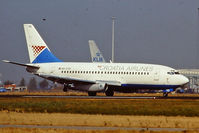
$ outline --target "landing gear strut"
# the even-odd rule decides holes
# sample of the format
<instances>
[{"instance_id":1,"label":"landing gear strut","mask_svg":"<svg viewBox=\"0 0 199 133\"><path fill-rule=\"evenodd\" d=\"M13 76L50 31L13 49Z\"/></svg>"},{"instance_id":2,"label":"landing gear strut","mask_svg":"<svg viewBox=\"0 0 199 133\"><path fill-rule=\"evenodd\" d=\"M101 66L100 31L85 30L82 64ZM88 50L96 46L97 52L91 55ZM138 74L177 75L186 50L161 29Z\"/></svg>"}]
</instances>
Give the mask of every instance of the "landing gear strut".
<instances>
[{"instance_id":1,"label":"landing gear strut","mask_svg":"<svg viewBox=\"0 0 199 133\"><path fill-rule=\"evenodd\" d=\"M64 85L63 91L66 92L67 92L68 88L68 85Z\"/></svg>"}]
</instances>

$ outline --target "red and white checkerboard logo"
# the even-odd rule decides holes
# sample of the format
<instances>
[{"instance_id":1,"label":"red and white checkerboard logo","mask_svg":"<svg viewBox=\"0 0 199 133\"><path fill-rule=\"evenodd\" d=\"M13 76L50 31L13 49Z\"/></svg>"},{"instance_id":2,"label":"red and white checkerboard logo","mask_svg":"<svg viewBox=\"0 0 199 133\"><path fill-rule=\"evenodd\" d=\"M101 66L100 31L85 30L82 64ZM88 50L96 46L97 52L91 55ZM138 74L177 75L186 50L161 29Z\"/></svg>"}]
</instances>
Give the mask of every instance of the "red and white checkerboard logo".
<instances>
[{"instance_id":1,"label":"red and white checkerboard logo","mask_svg":"<svg viewBox=\"0 0 199 133\"><path fill-rule=\"evenodd\" d=\"M35 56L36 56L47 46L32 46L33 51L34 55Z\"/></svg>"}]
</instances>

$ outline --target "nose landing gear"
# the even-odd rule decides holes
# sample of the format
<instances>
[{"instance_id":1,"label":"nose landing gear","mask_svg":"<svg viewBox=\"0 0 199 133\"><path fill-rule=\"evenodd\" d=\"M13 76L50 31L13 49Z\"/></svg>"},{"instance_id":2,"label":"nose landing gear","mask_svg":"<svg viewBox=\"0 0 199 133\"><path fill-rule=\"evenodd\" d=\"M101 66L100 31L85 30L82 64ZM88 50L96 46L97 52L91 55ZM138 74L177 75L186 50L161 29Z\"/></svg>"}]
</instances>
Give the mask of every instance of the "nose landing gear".
<instances>
[{"instance_id":1,"label":"nose landing gear","mask_svg":"<svg viewBox=\"0 0 199 133\"><path fill-rule=\"evenodd\" d=\"M163 90L163 97L168 97L168 94L172 92L173 91L175 90L171 88L172 89L169 89Z\"/></svg>"},{"instance_id":2,"label":"nose landing gear","mask_svg":"<svg viewBox=\"0 0 199 133\"><path fill-rule=\"evenodd\" d=\"M169 92L164 92L163 95L163 97L168 97Z\"/></svg>"},{"instance_id":3,"label":"nose landing gear","mask_svg":"<svg viewBox=\"0 0 199 133\"><path fill-rule=\"evenodd\" d=\"M64 85L63 91L66 92L68 91L68 85Z\"/></svg>"}]
</instances>

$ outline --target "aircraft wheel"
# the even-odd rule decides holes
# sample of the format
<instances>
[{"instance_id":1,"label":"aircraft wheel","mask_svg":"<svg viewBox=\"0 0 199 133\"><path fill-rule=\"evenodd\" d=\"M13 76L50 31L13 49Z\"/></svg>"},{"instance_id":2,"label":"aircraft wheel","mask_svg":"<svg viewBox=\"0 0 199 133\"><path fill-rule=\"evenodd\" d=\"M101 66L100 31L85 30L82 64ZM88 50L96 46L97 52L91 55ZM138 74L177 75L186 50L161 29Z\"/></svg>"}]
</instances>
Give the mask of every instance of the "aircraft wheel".
<instances>
[{"instance_id":1,"label":"aircraft wheel","mask_svg":"<svg viewBox=\"0 0 199 133\"><path fill-rule=\"evenodd\" d=\"M95 92L90 91L89 93L88 91L88 96L96 96L97 93Z\"/></svg>"},{"instance_id":2,"label":"aircraft wheel","mask_svg":"<svg viewBox=\"0 0 199 133\"><path fill-rule=\"evenodd\" d=\"M111 89L107 89L109 90L105 91L106 96L113 96L114 95L114 91Z\"/></svg>"},{"instance_id":3,"label":"aircraft wheel","mask_svg":"<svg viewBox=\"0 0 199 133\"><path fill-rule=\"evenodd\" d=\"M67 92L68 89L66 85L64 85L63 91L66 92Z\"/></svg>"},{"instance_id":4,"label":"aircraft wheel","mask_svg":"<svg viewBox=\"0 0 199 133\"><path fill-rule=\"evenodd\" d=\"M163 92L163 97L168 97L168 92L164 93Z\"/></svg>"}]
</instances>

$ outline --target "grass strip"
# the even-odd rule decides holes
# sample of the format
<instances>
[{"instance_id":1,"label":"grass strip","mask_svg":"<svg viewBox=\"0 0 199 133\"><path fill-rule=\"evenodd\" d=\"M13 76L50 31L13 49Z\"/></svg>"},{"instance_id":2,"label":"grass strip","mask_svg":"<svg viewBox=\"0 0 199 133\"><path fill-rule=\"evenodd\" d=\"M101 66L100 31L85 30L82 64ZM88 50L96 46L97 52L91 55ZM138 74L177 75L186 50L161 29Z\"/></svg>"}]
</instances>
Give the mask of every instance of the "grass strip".
<instances>
[{"instance_id":1,"label":"grass strip","mask_svg":"<svg viewBox=\"0 0 199 133\"><path fill-rule=\"evenodd\" d=\"M198 129L199 127L199 117L187 117L177 116L173 117L169 116L143 116L121 115L98 115L78 114L56 113L25 113L9 112L3 111L5 112L0 112L0 125L31 125L62 126L86 126L107 127L128 127L149 128L173 128L194 129Z\"/></svg>"},{"instance_id":2,"label":"grass strip","mask_svg":"<svg viewBox=\"0 0 199 133\"><path fill-rule=\"evenodd\" d=\"M43 112L52 113L64 113L87 114L95 114L116 115L150 115L178 116L199 116L199 100L190 100L186 99L182 100L177 99L130 99L132 100L126 99L75 99L53 98L0 98L0 107L1 111L8 110L6 111L23 112L36 112L45 113Z\"/></svg>"}]
</instances>

